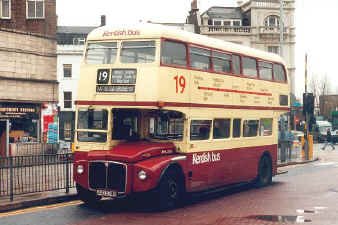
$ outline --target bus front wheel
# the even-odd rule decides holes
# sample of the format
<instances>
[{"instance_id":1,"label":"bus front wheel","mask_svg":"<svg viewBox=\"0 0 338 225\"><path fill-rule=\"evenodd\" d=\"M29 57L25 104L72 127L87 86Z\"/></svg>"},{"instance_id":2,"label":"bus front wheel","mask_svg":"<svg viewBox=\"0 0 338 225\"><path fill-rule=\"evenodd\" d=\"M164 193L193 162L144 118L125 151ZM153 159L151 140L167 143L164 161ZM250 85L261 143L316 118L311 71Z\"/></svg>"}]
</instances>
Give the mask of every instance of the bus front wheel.
<instances>
[{"instance_id":1,"label":"bus front wheel","mask_svg":"<svg viewBox=\"0 0 338 225\"><path fill-rule=\"evenodd\" d=\"M171 209L176 207L179 206L182 201L183 195L184 190L182 180L181 182L180 176L178 172L172 169L171 169L165 173L160 182L157 189L157 204L158 210L163 211Z\"/></svg>"},{"instance_id":2,"label":"bus front wheel","mask_svg":"<svg viewBox=\"0 0 338 225\"><path fill-rule=\"evenodd\" d=\"M264 187L270 185L272 182L272 163L270 157L266 155L265 155L260 159L258 167L258 175L255 183L256 187Z\"/></svg>"}]
</instances>

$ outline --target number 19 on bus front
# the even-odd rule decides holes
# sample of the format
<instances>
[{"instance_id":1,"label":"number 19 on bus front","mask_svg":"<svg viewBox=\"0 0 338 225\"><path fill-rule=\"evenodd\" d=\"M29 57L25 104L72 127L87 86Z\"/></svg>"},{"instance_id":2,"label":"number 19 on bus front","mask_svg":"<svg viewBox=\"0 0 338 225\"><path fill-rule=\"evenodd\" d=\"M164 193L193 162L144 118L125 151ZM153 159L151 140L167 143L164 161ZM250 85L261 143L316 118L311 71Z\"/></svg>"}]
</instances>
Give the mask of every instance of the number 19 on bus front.
<instances>
[{"instance_id":1,"label":"number 19 on bus front","mask_svg":"<svg viewBox=\"0 0 338 225\"><path fill-rule=\"evenodd\" d=\"M175 76L174 79L176 82L176 93L183 93L186 85L186 81L184 76Z\"/></svg>"}]
</instances>

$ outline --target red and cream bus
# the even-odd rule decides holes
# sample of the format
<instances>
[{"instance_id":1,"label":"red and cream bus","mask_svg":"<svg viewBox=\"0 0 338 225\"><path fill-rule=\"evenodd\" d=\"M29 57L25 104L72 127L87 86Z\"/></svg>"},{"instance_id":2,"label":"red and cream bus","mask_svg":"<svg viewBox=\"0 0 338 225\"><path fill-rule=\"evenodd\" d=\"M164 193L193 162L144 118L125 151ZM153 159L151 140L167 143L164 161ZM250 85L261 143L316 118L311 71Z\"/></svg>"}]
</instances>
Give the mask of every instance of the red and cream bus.
<instances>
[{"instance_id":1,"label":"red and cream bus","mask_svg":"<svg viewBox=\"0 0 338 225\"><path fill-rule=\"evenodd\" d=\"M162 209L170 208L178 204L185 193L202 191L244 182L254 182L259 186L269 185L277 171L278 117L289 110L289 81L283 60L277 55L187 32L153 24L140 24L127 27L101 27L92 31L88 36L83 62L81 66L76 107L76 123L74 177L80 198L87 203L97 202L101 197L121 198L138 193L153 193L157 204Z\"/></svg>"}]
</instances>

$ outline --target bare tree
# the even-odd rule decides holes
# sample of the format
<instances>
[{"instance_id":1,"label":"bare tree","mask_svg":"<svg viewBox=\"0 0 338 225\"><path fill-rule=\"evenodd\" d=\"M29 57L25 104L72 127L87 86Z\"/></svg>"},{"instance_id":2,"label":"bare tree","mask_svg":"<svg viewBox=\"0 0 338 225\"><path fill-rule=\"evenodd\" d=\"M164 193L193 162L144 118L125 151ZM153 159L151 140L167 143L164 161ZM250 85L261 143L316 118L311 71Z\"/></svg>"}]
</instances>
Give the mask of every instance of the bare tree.
<instances>
[{"instance_id":1,"label":"bare tree","mask_svg":"<svg viewBox=\"0 0 338 225\"><path fill-rule=\"evenodd\" d=\"M322 75L313 73L311 75L308 87L309 92L312 92L315 98L314 101L315 106L320 108L321 110L322 108L320 105L320 96L324 96L329 94L330 92L330 83L327 74Z\"/></svg>"}]
</instances>

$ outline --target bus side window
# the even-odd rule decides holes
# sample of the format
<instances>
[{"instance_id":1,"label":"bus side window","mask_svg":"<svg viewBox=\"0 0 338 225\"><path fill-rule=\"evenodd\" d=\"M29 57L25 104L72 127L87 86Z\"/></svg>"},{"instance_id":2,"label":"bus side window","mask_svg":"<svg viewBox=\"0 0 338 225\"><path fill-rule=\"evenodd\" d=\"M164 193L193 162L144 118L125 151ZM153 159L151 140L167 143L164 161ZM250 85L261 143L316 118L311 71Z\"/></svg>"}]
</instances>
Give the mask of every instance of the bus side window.
<instances>
[{"instance_id":1,"label":"bus side window","mask_svg":"<svg viewBox=\"0 0 338 225\"><path fill-rule=\"evenodd\" d=\"M200 48L196 47L190 47L190 63L192 68L194 68L202 70L206 70L206 71L210 70L211 66L211 54L210 50Z\"/></svg>"},{"instance_id":2,"label":"bus side window","mask_svg":"<svg viewBox=\"0 0 338 225\"><path fill-rule=\"evenodd\" d=\"M257 77L257 66L256 59L248 57L242 57L243 69L243 75L251 77Z\"/></svg>"},{"instance_id":3,"label":"bus side window","mask_svg":"<svg viewBox=\"0 0 338 225\"><path fill-rule=\"evenodd\" d=\"M163 40L161 51L161 62L164 64L169 65L186 66L187 64L186 45L183 43L176 42L165 40L164 42Z\"/></svg>"},{"instance_id":4,"label":"bus side window","mask_svg":"<svg viewBox=\"0 0 338 225\"><path fill-rule=\"evenodd\" d=\"M210 136L211 120L193 120L191 121L190 134L190 140L208 140Z\"/></svg>"},{"instance_id":5,"label":"bus side window","mask_svg":"<svg viewBox=\"0 0 338 225\"><path fill-rule=\"evenodd\" d=\"M274 80L277 81L283 82L286 81L285 71L284 70L282 65L278 64L274 64L273 66L273 70Z\"/></svg>"},{"instance_id":6,"label":"bus side window","mask_svg":"<svg viewBox=\"0 0 338 225\"><path fill-rule=\"evenodd\" d=\"M240 137L241 129L241 119L233 119L233 138L238 138Z\"/></svg>"}]
</instances>

